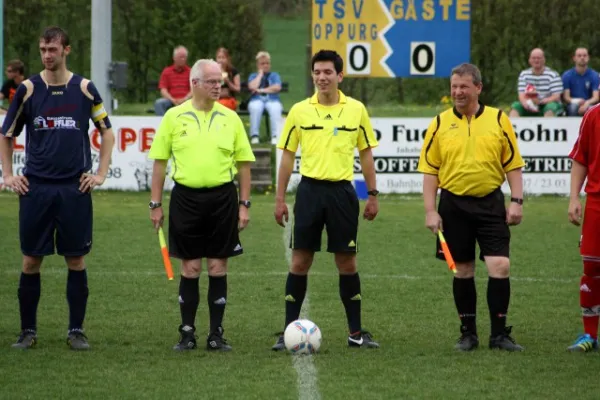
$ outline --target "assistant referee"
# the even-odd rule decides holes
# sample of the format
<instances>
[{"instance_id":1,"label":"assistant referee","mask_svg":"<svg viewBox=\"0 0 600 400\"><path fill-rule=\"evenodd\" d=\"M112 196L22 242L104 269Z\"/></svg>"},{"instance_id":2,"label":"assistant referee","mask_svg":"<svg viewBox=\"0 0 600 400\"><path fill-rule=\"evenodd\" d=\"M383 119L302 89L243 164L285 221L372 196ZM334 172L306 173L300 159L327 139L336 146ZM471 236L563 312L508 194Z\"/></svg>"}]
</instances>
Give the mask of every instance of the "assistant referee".
<instances>
[{"instance_id":1,"label":"assistant referee","mask_svg":"<svg viewBox=\"0 0 600 400\"><path fill-rule=\"evenodd\" d=\"M510 225L517 225L521 222L523 201L522 170L524 163L519 151L514 131L508 116L499 109L486 106L479 101L482 85L482 77L477 67L471 64L462 64L451 71L451 96L455 106L435 117L427 131L419 162L418 170L424 174L423 189L426 217L426 226L437 235L438 228L442 230L456 264L457 272L453 282L454 299L461 322L461 335L455 347L459 350L468 351L477 348L479 343L476 326L476 291L474 277L476 241L479 245L481 260L485 261L488 271L487 297L491 321L491 331L489 347L512 351L524 350L510 335L512 327L505 326L510 298L509 263ZM510 205L506 209L501 186L507 178L511 192ZM444 255L437 240L437 257L444 260ZM435 209L438 187L441 191L437 213Z\"/></svg>"},{"instance_id":2,"label":"assistant referee","mask_svg":"<svg viewBox=\"0 0 600 400\"><path fill-rule=\"evenodd\" d=\"M191 99L167 111L154 138L148 158L154 159L150 208L150 216L156 230L162 225L164 217L161 202L168 159L172 159L172 178L175 183L169 206L169 243L170 255L181 260L181 276L179 290L179 299L182 322L179 328L180 340L174 350L188 350L196 348L195 319L199 301L199 278L202 266L202 259L206 258L209 280L207 295L210 319L210 327L206 345L208 350L228 351L232 349L223 337L222 321L227 301L227 258L242 254L243 250L239 238L239 231L245 228L249 221L251 173L249 164L255 160L243 123L235 112L218 103L222 82L222 72L218 63L212 60L198 60L190 71ZM240 201L233 179L239 173Z\"/></svg>"},{"instance_id":3,"label":"assistant referee","mask_svg":"<svg viewBox=\"0 0 600 400\"><path fill-rule=\"evenodd\" d=\"M320 251L322 230L326 227L328 240L327 251L335 254L335 262L339 272L339 291L346 313L349 331L348 345L352 347L375 348L380 346L373 339L370 333L362 330L361 321L361 287L356 262L359 203L352 181L354 176L354 153L358 148L362 170L369 193L363 215L366 220L373 220L378 212L376 181L372 149L378 145L365 106L360 102L344 95L337 87L343 78L343 60L335 51L321 50L312 57L312 77L317 93L311 97L294 105L289 113L277 148L284 150L279 168L275 212L276 221L282 226L287 222L288 210L285 201L285 195L293 167L296 151L300 145L302 152L300 170L302 177L297 189L294 211L294 221L291 242L292 258L285 290L285 326L299 318L307 287L307 275L312 264L315 251ZM276 351L285 349L282 334L272 349Z\"/></svg>"}]
</instances>

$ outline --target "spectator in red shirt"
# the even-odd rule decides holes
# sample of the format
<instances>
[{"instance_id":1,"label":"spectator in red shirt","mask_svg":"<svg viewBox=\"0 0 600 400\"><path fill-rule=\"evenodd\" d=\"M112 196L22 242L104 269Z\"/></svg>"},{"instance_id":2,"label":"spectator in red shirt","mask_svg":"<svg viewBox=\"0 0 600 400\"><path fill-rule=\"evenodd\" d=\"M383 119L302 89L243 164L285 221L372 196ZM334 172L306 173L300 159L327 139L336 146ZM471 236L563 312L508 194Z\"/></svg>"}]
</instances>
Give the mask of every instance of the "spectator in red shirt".
<instances>
[{"instance_id":1,"label":"spectator in red shirt","mask_svg":"<svg viewBox=\"0 0 600 400\"><path fill-rule=\"evenodd\" d=\"M191 98L191 90L189 78L190 74L190 68L187 64L188 52L184 46L179 46L174 49L173 56L173 64L164 68L160 76L159 87L162 97L156 100L155 105L155 113L159 116L163 116L169 108L181 104Z\"/></svg>"}]
</instances>

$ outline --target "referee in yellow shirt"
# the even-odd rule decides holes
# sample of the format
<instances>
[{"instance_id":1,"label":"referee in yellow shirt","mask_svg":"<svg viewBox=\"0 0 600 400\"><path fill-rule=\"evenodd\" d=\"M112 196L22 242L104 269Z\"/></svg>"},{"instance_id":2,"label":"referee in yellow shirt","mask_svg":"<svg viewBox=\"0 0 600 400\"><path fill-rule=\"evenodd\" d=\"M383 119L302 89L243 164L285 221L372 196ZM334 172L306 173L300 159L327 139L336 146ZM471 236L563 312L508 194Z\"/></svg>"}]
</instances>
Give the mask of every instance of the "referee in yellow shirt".
<instances>
[{"instance_id":1,"label":"referee in yellow shirt","mask_svg":"<svg viewBox=\"0 0 600 400\"><path fill-rule=\"evenodd\" d=\"M202 258L206 259L209 280L207 297L210 317L210 327L206 345L208 350L228 351L232 349L223 337L222 321L227 301L227 258L242 254L243 249L239 239L239 231L245 228L249 221L251 175L249 163L255 161L243 123L235 112L218 103L222 82L222 74L219 64L212 60L198 60L190 71L190 82L192 89L192 99L168 110L163 118L154 138L148 158L154 159L150 207L150 216L155 228L162 226L164 216L161 202L168 159L172 159L171 171L174 185L169 206L169 247L171 256L181 259L181 274L179 290L179 299L182 322L179 328L180 340L174 350L188 350L196 348L195 329L195 319L199 301L199 278L202 266ZM233 182L235 174L239 175L239 201L236 187Z\"/></svg>"},{"instance_id":2,"label":"referee in yellow shirt","mask_svg":"<svg viewBox=\"0 0 600 400\"><path fill-rule=\"evenodd\" d=\"M357 234L359 215L359 202L353 185L355 149L359 150L360 162L369 193L363 216L368 220L373 220L378 212L376 179L372 149L378 145L366 109L362 103L343 94L337 88L343 77L343 59L334 51L322 50L314 55L312 61L312 76L317 92L314 96L294 105L287 116L278 147L283 153L279 169L275 213L276 221L282 226L287 222L288 210L285 201L285 194L292 171L297 149L301 146L301 162L300 171L302 178L297 189L294 211L294 221L291 241L292 259L285 289L285 326L299 317L307 286L307 275L312 264L315 251L320 251L322 230L326 227L328 239L327 251L335 254L335 260L339 273L339 291L346 312L349 329L348 346L374 348L379 346L368 332L361 330L361 296L360 281L356 266ZM281 334L273 347L275 351L285 349Z\"/></svg>"},{"instance_id":3,"label":"referee in yellow shirt","mask_svg":"<svg viewBox=\"0 0 600 400\"><path fill-rule=\"evenodd\" d=\"M509 263L510 225L517 225L521 222L523 201L522 170L524 163L519 151L514 130L506 114L498 109L484 105L478 100L482 89L481 73L475 65L463 64L451 70L451 96L455 106L435 117L427 130L417 170L424 173L423 192L426 216L426 226L437 235L438 228L442 230L456 264L457 271L453 283L454 298L461 323L461 336L455 347L462 351L474 350L479 344L476 326L476 291L474 277L476 241L479 245L481 260L485 261L489 278L487 290L487 297L491 321L491 331L489 347L512 351L524 350L510 335L512 327L505 327L510 298ZM504 196L500 188L507 178L511 192L509 207L505 207ZM438 239L437 244L437 258L445 259ZM437 213L435 208L438 189L442 189Z\"/></svg>"}]
</instances>

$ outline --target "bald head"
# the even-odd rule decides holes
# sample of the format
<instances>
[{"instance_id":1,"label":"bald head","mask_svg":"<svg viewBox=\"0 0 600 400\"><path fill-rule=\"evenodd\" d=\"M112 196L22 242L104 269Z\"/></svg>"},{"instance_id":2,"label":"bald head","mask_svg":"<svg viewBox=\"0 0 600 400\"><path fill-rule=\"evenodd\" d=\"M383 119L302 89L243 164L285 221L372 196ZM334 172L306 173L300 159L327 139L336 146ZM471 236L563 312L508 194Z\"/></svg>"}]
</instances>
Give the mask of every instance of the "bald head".
<instances>
[{"instance_id":1,"label":"bald head","mask_svg":"<svg viewBox=\"0 0 600 400\"><path fill-rule=\"evenodd\" d=\"M174 49L173 54L173 58L174 64L178 67L182 67L187 64L188 52L186 48L182 46L179 46Z\"/></svg>"},{"instance_id":2,"label":"bald head","mask_svg":"<svg viewBox=\"0 0 600 400\"><path fill-rule=\"evenodd\" d=\"M532 68L537 71L543 70L545 66L545 58L543 50L540 48L535 48L531 51L529 59L529 63Z\"/></svg>"}]
</instances>

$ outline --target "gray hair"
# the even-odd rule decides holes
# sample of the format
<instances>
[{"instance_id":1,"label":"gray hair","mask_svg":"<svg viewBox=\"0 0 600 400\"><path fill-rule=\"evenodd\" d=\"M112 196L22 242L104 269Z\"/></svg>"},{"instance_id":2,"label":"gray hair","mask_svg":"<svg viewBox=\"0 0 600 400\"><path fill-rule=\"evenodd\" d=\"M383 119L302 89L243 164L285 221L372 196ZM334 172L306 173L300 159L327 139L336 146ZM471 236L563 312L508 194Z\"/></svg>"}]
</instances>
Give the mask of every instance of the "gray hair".
<instances>
[{"instance_id":1,"label":"gray hair","mask_svg":"<svg viewBox=\"0 0 600 400\"><path fill-rule=\"evenodd\" d=\"M259 51L256 56L255 59L258 60L263 57L269 59L267 60L271 60L271 58L270 54L266 51Z\"/></svg>"},{"instance_id":2,"label":"gray hair","mask_svg":"<svg viewBox=\"0 0 600 400\"><path fill-rule=\"evenodd\" d=\"M221 69L221 66L215 60L211 59L200 59L195 62L191 69L190 74L190 87L194 87L193 82L195 80L203 80L203 73L205 66L211 65L211 64L215 65Z\"/></svg>"},{"instance_id":3,"label":"gray hair","mask_svg":"<svg viewBox=\"0 0 600 400\"><path fill-rule=\"evenodd\" d=\"M178 51L183 50L185 53L187 58L188 52L187 48L181 45L176 47L175 48L173 52L173 57L175 57Z\"/></svg>"},{"instance_id":4,"label":"gray hair","mask_svg":"<svg viewBox=\"0 0 600 400\"><path fill-rule=\"evenodd\" d=\"M482 76L480 71L474 64L464 63L452 69L451 76L454 75L462 76L467 75L471 75L472 79L474 85L479 86L482 82Z\"/></svg>"}]
</instances>

